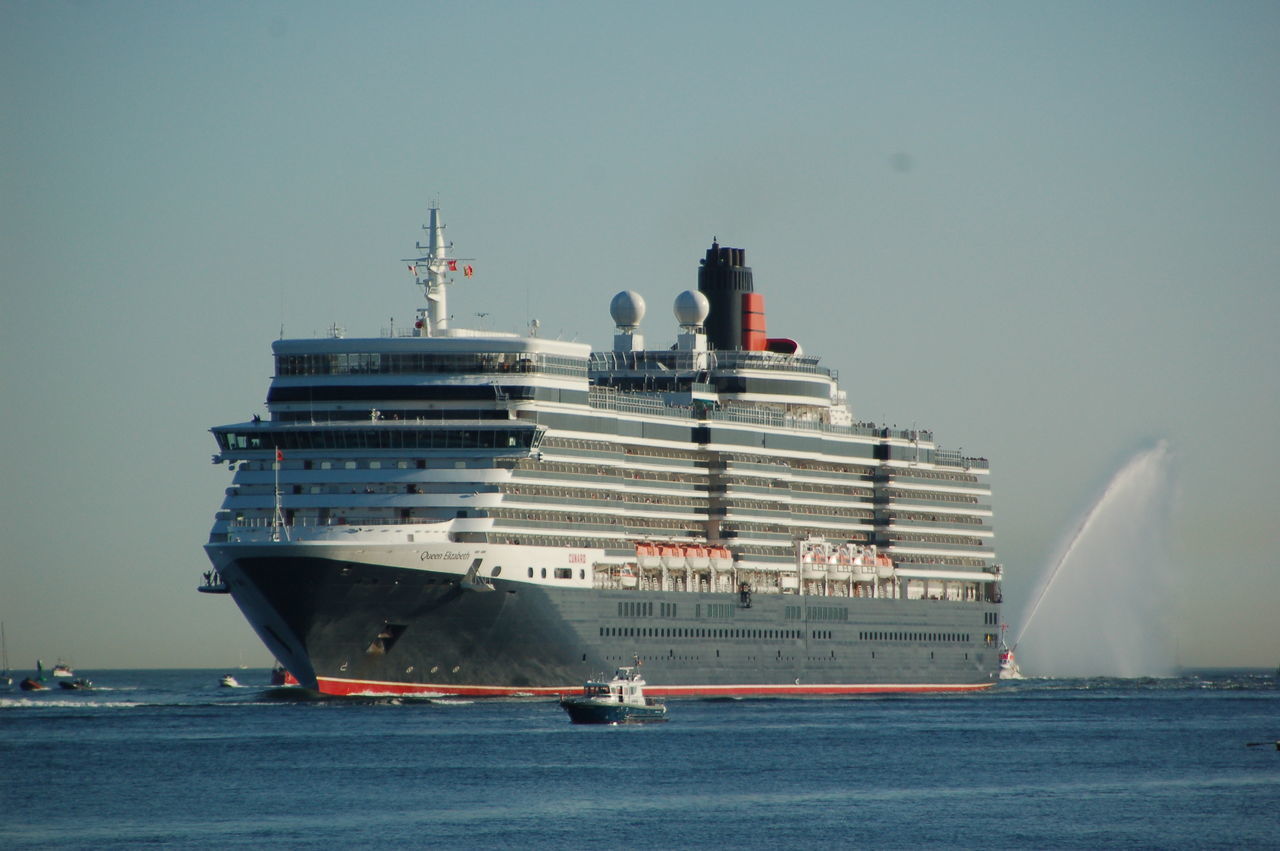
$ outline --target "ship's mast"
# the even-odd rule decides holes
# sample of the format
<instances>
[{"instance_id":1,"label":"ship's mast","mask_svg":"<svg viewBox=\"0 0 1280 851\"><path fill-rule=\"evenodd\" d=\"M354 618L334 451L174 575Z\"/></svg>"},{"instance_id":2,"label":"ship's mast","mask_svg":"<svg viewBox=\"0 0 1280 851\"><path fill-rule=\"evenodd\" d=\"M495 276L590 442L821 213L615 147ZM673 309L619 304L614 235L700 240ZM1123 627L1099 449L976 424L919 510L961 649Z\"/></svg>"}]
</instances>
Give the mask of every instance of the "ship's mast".
<instances>
[{"instance_id":1,"label":"ship's mast","mask_svg":"<svg viewBox=\"0 0 1280 851\"><path fill-rule=\"evenodd\" d=\"M286 540L290 540L290 534L283 515L282 506L282 497L280 487L280 471L283 461L283 452L277 447L274 465L275 485L274 492L275 504L271 530L271 540L278 543L281 539L281 529Z\"/></svg>"},{"instance_id":2,"label":"ship's mast","mask_svg":"<svg viewBox=\"0 0 1280 851\"><path fill-rule=\"evenodd\" d=\"M447 336L449 316L447 306L446 286L452 282L447 273L457 270L458 259L449 257L450 244L445 241L443 224L438 207L432 206L429 211L429 221L422 229L428 232L427 245L417 242L415 247L424 253L421 257L407 259L417 284L423 287L427 303L426 308L418 308L418 319L415 325L415 336Z\"/></svg>"}]
</instances>

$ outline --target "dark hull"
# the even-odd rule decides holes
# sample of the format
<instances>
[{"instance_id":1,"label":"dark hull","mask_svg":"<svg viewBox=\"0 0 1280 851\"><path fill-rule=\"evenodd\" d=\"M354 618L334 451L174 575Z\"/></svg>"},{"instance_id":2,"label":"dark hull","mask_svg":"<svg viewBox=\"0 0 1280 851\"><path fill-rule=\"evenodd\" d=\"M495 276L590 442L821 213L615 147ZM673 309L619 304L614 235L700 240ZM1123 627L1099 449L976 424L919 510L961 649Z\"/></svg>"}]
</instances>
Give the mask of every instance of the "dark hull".
<instances>
[{"instance_id":1,"label":"dark hull","mask_svg":"<svg viewBox=\"0 0 1280 851\"><path fill-rule=\"evenodd\" d=\"M989 603L756 594L748 608L733 594L571 589L494 579L489 590L469 589L456 575L305 557L235 559L222 569L233 597L269 649L306 686L327 693L428 693L474 695L562 695L578 693L587 677L640 658L652 695L838 694L881 692L966 690L989 687L998 679L999 649L992 644L997 606Z\"/></svg>"}]
</instances>

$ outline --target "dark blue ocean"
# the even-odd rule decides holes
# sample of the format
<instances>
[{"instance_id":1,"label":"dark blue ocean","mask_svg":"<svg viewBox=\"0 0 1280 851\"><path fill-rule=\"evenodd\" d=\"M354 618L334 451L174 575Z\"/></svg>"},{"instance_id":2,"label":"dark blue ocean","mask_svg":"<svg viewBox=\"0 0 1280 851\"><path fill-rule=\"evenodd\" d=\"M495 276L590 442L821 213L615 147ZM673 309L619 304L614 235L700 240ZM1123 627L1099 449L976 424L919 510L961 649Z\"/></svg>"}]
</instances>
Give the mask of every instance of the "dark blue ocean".
<instances>
[{"instance_id":1,"label":"dark blue ocean","mask_svg":"<svg viewBox=\"0 0 1280 851\"><path fill-rule=\"evenodd\" d=\"M95 691L0 692L0 848L196 847L691 848L1245 848L1280 847L1280 689L1271 674L1223 673L1154 680L1029 680L1004 684L982 694L824 699L674 700L666 724L616 728L572 726L555 702L543 700L300 700L269 690L267 671L234 671L244 688L219 688L219 671L81 671L96 682Z\"/></svg>"}]
</instances>

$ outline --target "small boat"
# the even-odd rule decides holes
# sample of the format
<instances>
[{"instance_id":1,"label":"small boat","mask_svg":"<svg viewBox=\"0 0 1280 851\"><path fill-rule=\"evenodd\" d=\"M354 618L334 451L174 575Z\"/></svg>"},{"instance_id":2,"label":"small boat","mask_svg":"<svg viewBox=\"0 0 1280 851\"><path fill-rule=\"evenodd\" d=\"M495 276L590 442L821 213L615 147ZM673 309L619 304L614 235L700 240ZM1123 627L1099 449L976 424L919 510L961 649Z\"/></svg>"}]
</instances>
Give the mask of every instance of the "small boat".
<instances>
[{"instance_id":1,"label":"small boat","mask_svg":"<svg viewBox=\"0 0 1280 851\"><path fill-rule=\"evenodd\" d=\"M271 672L270 679L271 686L279 686L298 685L297 679L277 661Z\"/></svg>"},{"instance_id":2,"label":"small boat","mask_svg":"<svg viewBox=\"0 0 1280 851\"><path fill-rule=\"evenodd\" d=\"M1002 680L1013 679L1024 679L1012 649L1007 647L1002 647L1000 654L1000 660L999 677Z\"/></svg>"},{"instance_id":3,"label":"small boat","mask_svg":"<svg viewBox=\"0 0 1280 851\"><path fill-rule=\"evenodd\" d=\"M92 690L92 682L84 678L77 678L73 680L63 680L59 682L59 686L64 689L71 690Z\"/></svg>"},{"instance_id":4,"label":"small boat","mask_svg":"<svg viewBox=\"0 0 1280 851\"><path fill-rule=\"evenodd\" d=\"M45 690L50 687L45 683L44 670L42 661L37 660L37 671L35 676L29 676L23 679L19 684L20 689L24 691L30 691Z\"/></svg>"},{"instance_id":5,"label":"small boat","mask_svg":"<svg viewBox=\"0 0 1280 851\"><path fill-rule=\"evenodd\" d=\"M1015 657L1014 650L1005 643L1004 634L1008 628L1008 624L1001 624L1002 633L999 660L999 676L1000 680L1011 679L1024 679Z\"/></svg>"},{"instance_id":6,"label":"small boat","mask_svg":"<svg viewBox=\"0 0 1280 851\"><path fill-rule=\"evenodd\" d=\"M60 660L59 660L52 669L51 673L53 677L60 678L74 678L75 674L70 665Z\"/></svg>"},{"instance_id":7,"label":"small boat","mask_svg":"<svg viewBox=\"0 0 1280 851\"><path fill-rule=\"evenodd\" d=\"M645 697L643 691L646 682L640 677L638 666L618 667L611 680L598 679L586 681L582 695L562 697L560 703L574 724L614 724L665 721L667 713L666 706L652 698Z\"/></svg>"},{"instance_id":8,"label":"small boat","mask_svg":"<svg viewBox=\"0 0 1280 851\"><path fill-rule=\"evenodd\" d=\"M241 687L239 683L234 676L229 674L221 677L219 683L221 687L233 688L237 688Z\"/></svg>"}]
</instances>

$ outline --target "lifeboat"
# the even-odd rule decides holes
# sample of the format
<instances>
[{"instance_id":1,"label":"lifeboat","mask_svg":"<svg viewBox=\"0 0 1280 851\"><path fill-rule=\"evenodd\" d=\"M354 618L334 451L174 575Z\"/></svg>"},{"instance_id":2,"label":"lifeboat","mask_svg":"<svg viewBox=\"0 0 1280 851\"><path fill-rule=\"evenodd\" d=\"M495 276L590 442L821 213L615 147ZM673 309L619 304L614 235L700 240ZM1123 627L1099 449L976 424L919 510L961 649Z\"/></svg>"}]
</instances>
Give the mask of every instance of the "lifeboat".
<instances>
[{"instance_id":1,"label":"lifeboat","mask_svg":"<svg viewBox=\"0 0 1280 851\"><path fill-rule=\"evenodd\" d=\"M657 545L645 543L641 543L636 546L637 554L637 560L640 566L644 568L655 568L661 566L661 559Z\"/></svg>"},{"instance_id":2,"label":"lifeboat","mask_svg":"<svg viewBox=\"0 0 1280 851\"><path fill-rule=\"evenodd\" d=\"M728 570L732 568L733 564L733 560L732 555L729 549L725 547L710 547L708 551L709 556L712 567L717 570Z\"/></svg>"},{"instance_id":3,"label":"lifeboat","mask_svg":"<svg viewBox=\"0 0 1280 851\"><path fill-rule=\"evenodd\" d=\"M876 562L876 572L878 577L884 579L891 578L894 574L894 568L892 560L886 556L877 556L875 560Z\"/></svg>"},{"instance_id":4,"label":"lifeboat","mask_svg":"<svg viewBox=\"0 0 1280 851\"><path fill-rule=\"evenodd\" d=\"M801 576L805 579L824 579L828 577L826 561L820 562L815 561L810 563L803 564L801 570Z\"/></svg>"},{"instance_id":5,"label":"lifeboat","mask_svg":"<svg viewBox=\"0 0 1280 851\"><path fill-rule=\"evenodd\" d=\"M634 588L638 587L638 578L633 570L628 566L624 566L619 573L619 579L620 583L623 588Z\"/></svg>"},{"instance_id":6,"label":"lifeboat","mask_svg":"<svg viewBox=\"0 0 1280 851\"><path fill-rule=\"evenodd\" d=\"M694 545L685 549L685 553L689 566L695 569L705 569L710 567L711 561L709 551L706 547Z\"/></svg>"},{"instance_id":7,"label":"lifeboat","mask_svg":"<svg viewBox=\"0 0 1280 851\"><path fill-rule=\"evenodd\" d=\"M684 569L687 565L684 548L672 545L659 547L659 552L662 566L671 569Z\"/></svg>"},{"instance_id":8,"label":"lifeboat","mask_svg":"<svg viewBox=\"0 0 1280 851\"><path fill-rule=\"evenodd\" d=\"M845 561L828 566L828 574L829 578L839 581L847 581L852 578L852 566Z\"/></svg>"}]
</instances>

